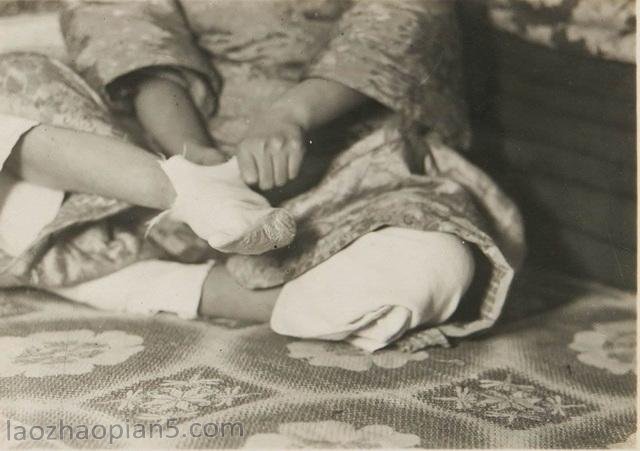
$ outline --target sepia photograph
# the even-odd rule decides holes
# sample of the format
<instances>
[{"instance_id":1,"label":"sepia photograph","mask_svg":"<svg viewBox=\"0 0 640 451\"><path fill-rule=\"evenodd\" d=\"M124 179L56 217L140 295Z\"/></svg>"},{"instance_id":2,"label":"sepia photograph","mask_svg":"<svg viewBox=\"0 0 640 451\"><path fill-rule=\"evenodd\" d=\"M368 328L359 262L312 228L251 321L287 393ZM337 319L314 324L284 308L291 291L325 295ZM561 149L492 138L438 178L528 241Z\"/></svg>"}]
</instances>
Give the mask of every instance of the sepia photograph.
<instances>
[{"instance_id":1,"label":"sepia photograph","mask_svg":"<svg viewBox=\"0 0 640 451\"><path fill-rule=\"evenodd\" d=\"M0 449L633 449L637 448L637 207L636 0L0 0Z\"/></svg>"}]
</instances>

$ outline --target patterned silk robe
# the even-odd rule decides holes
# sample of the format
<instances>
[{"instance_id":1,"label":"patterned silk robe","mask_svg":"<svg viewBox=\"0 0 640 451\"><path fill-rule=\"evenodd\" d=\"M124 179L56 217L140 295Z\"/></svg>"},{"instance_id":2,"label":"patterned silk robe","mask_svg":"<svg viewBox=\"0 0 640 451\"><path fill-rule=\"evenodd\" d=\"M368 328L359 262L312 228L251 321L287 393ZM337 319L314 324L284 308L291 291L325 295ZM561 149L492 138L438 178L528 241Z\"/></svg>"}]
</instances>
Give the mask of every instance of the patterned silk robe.
<instances>
[{"instance_id":1,"label":"patterned silk robe","mask_svg":"<svg viewBox=\"0 0 640 451\"><path fill-rule=\"evenodd\" d=\"M322 262L364 234L386 225L452 233L475 245L484 268L466 302L469 312L440 327L415 333L399 343L405 350L447 342L446 337L461 337L492 326L500 314L511 280L524 252L522 224L516 207L485 174L464 159L456 150L464 149L470 139L461 86L460 51L454 5L450 0L343 1L339 0L225 0L191 1L151 0L72 2L62 15L62 28L77 73L48 58L33 56L33 63L21 56L11 62L0 56L0 94L8 99L9 113L82 130L145 142L142 136L123 126L131 112L131 100L138 77L155 72L182 79L207 121L219 148L232 155L251 117L296 83L313 76L341 83L375 99L375 107L363 108L312 134L301 177L289 186L266 195L296 217L299 234L290 246L259 256L230 256L225 264L239 282L250 289L278 286ZM150 212L96 196L71 193L54 223L44 230L39 241L19 259L2 258L4 285L54 286L69 285L109 273L142 258L163 257L192 262L207 256L206 246L182 226L164 222L145 240L141 232ZM23 73L18 86L6 87L9 68ZM43 98L60 100L42 108Z\"/></svg>"}]
</instances>

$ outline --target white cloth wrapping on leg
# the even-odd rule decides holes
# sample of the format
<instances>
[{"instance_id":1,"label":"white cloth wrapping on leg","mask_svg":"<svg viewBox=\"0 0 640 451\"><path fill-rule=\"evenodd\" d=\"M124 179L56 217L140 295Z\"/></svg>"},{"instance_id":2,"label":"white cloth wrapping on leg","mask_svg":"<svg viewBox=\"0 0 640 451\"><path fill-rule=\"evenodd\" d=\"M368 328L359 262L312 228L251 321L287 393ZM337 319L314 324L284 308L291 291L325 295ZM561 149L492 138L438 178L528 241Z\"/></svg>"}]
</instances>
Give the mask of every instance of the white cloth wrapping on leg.
<instances>
[{"instance_id":1,"label":"white cloth wrapping on leg","mask_svg":"<svg viewBox=\"0 0 640 451\"><path fill-rule=\"evenodd\" d=\"M271 207L266 198L251 190L242 180L238 164L235 157L222 164L213 166L203 166L192 163L181 156L173 156L159 164L169 179L176 193L176 198L169 214L174 218L189 225L196 234L207 241L210 246L222 252L246 254L250 255L263 253L290 244L295 234L295 221L285 209Z\"/></svg>"},{"instance_id":2,"label":"white cloth wrapping on leg","mask_svg":"<svg viewBox=\"0 0 640 451\"><path fill-rule=\"evenodd\" d=\"M59 288L52 291L66 298L91 305L99 309L144 314L152 314L162 311L176 314L183 319L193 319L197 317L204 281L214 263L213 261L202 264L187 264L156 260L147 260L135 263L107 276L69 287Z\"/></svg>"},{"instance_id":3,"label":"white cloth wrapping on leg","mask_svg":"<svg viewBox=\"0 0 640 451\"><path fill-rule=\"evenodd\" d=\"M367 351L372 352L389 344L409 329L422 325L435 325L443 323L452 315L473 278L475 266L471 248L452 234L388 227L363 236L329 259L295 279L285 284L277 301L271 319L271 328L278 333L295 337L334 340L346 340Z\"/></svg>"}]
</instances>

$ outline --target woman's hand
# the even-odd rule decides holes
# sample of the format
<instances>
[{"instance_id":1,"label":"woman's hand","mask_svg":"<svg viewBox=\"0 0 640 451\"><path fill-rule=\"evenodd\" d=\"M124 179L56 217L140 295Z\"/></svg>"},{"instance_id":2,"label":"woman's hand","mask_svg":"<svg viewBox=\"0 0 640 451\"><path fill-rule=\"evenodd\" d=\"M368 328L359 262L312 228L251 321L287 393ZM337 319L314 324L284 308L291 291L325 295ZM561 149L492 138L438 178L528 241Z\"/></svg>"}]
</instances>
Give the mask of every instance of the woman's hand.
<instances>
[{"instance_id":1,"label":"woman's hand","mask_svg":"<svg viewBox=\"0 0 640 451\"><path fill-rule=\"evenodd\" d=\"M260 189L266 190L282 186L297 177L306 149L304 142L306 132L313 130L334 120L343 114L361 105L368 100L366 96L353 89L334 81L311 78L303 81L290 89L266 111L252 120L245 136L240 143L237 155L241 173L246 183L250 185L258 185Z\"/></svg>"},{"instance_id":2,"label":"woman's hand","mask_svg":"<svg viewBox=\"0 0 640 451\"><path fill-rule=\"evenodd\" d=\"M247 132L239 145L237 157L242 177L247 185L258 185L261 190L269 190L275 187L281 187L298 176L306 149L304 144L305 130L300 121L296 119L294 115L287 111L280 111L275 107L259 115L252 120Z\"/></svg>"},{"instance_id":3,"label":"woman's hand","mask_svg":"<svg viewBox=\"0 0 640 451\"><path fill-rule=\"evenodd\" d=\"M212 166L224 163L228 158L225 154L211 146L207 146L195 143L185 144L183 152L185 159L197 164L207 166Z\"/></svg>"}]
</instances>

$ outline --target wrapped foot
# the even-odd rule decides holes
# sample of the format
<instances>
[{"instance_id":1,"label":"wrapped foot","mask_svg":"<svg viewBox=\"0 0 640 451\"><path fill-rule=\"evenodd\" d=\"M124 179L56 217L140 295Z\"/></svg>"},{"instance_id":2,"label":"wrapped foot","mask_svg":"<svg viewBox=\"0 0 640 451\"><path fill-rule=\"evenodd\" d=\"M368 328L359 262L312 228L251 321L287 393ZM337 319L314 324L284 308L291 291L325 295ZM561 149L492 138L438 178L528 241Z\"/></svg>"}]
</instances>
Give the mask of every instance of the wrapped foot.
<instances>
[{"instance_id":1,"label":"wrapped foot","mask_svg":"<svg viewBox=\"0 0 640 451\"><path fill-rule=\"evenodd\" d=\"M176 199L170 211L171 217L189 225L196 234L207 241L210 246L222 252L255 255L288 245L294 238L296 229L294 220L286 210L271 207L266 199L248 188L241 179L235 157L218 166L201 166L190 162L180 156L175 156L159 163L173 185L176 195Z\"/></svg>"}]
</instances>

